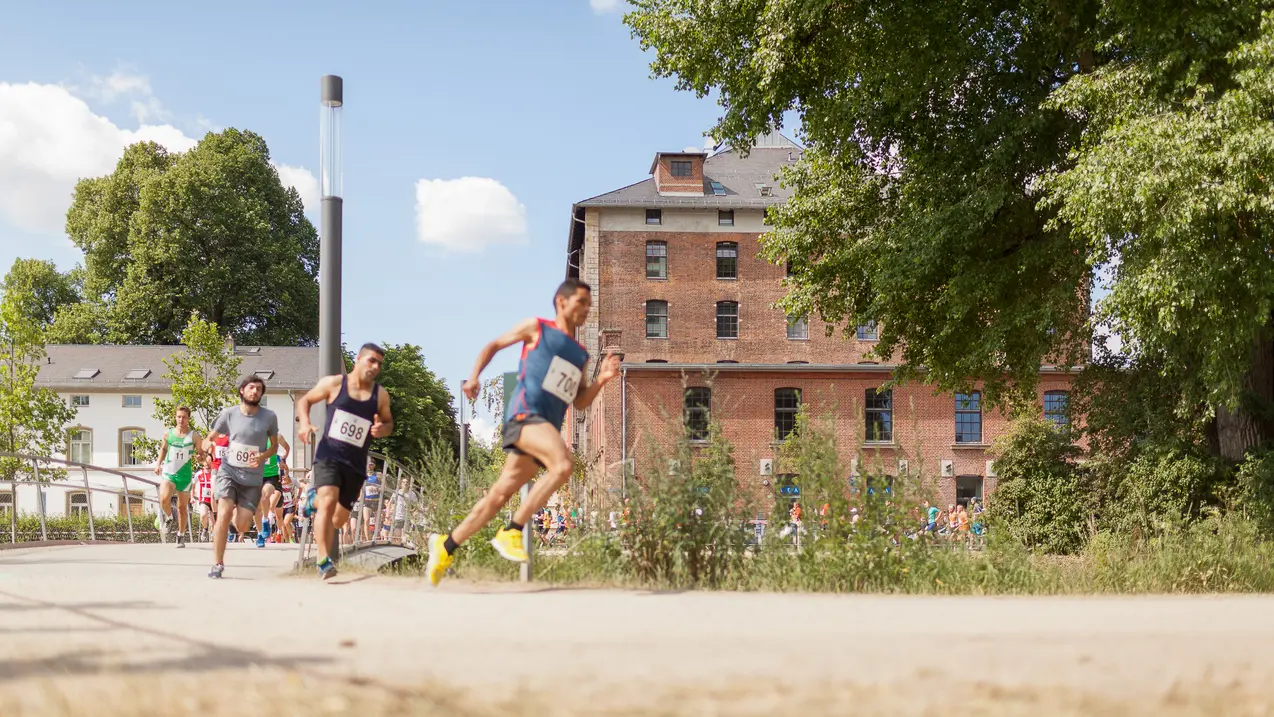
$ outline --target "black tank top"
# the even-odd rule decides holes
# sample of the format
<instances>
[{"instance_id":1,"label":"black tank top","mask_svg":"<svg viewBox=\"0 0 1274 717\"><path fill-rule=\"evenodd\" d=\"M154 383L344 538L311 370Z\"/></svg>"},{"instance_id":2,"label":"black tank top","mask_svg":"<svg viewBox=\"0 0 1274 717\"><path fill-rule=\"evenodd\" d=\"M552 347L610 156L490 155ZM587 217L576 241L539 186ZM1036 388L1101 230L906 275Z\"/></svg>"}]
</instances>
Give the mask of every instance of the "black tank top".
<instances>
[{"instance_id":1,"label":"black tank top","mask_svg":"<svg viewBox=\"0 0 1274 717\"><path fill-rule=\"evenodd\" d=\"M369 399L365 401L355 400L348 392L348 377L342 377L341 387L337 397L327 405L324 429L316 449L315 459L341 462L358 470L365 470L371 437L370 430L377 412L379 386L374 383Z\"/></svg>"}]
</instances>

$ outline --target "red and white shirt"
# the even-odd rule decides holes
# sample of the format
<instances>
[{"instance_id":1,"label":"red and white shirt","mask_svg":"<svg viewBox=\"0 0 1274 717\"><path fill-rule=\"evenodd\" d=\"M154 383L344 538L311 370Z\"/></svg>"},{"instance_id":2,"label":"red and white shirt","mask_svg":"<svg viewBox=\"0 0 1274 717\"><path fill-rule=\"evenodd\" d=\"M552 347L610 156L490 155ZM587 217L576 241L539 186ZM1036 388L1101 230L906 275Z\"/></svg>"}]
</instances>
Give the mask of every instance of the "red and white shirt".
<instances>
[{"instance_id":1,"label":"red and white shirt","mask_svg":"<svg viewBox=\"0 0 1274 717\"><path fill-rule=\"evenodd\" d=\"M213 481L213 469L209 467L204 467L197 471L195 475L194 498L195 502L204 502L211 503L213 495L212 483Z\"/></svg>"}]
</instances>

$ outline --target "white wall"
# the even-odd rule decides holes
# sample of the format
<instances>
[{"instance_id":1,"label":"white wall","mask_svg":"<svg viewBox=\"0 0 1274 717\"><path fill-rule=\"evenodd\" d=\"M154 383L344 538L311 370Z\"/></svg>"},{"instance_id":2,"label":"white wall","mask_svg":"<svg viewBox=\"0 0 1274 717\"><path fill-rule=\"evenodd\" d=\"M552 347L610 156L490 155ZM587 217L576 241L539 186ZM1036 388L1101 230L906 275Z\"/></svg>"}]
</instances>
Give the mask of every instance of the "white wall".
<instances>
[{"instance_id":1,"label":"white wall","mask_svg":"<svg viewBox=\"0 0 1274 717\"><path fill-rule=\"evenodd\" d=\"M645 224L645 208L608 207L600 211L600 231L702 232L750 232L763 233L773 229L763 224L764 212L759 209L734 209L734 226L722 226L718 225L718 209L661 208L661 225ZM590 212L598 210L590 208Z\"/></svg>"},{"instance_id":2,"label":"white wall","mask_svg":"<svg viewBox=\"0 0 1274 717\"><path fill-rule=\"evenodd\" d=\"M93 436L91 464L128 473L152 481L158 480L153 471L155 463L138 466L121 466L120 431L125 428L143 428L148 438L159 439L168 428L153 417L156 398L171 399L169 393L139 392L130 395L142 395L142 405L138 408L123 408L123 392L90 391L72 392L59 390L59 395L70 405L72 393L89 396L89 407L77 407L76 417L70 422L72 432L76 427L91 429ZM305 466L304 450L296 448L294 413L294 398L300 394L294 391L291 398L284 390L266 393L265 407L278 414L280 432L298 454L288 462L294 466ZM62 515L66 513L68 491L83 491L84 473L79 470L71 470L65 480L46 487L45 505L48 515ZM119 496L94 491L91 498L94 515L118 516L121 500ZM36 514L39 507L35 486L19 485L17 491L18 513ZM91 487L121 490L124 482L123 477L100 471L88 471L88 480ZM154 499L158 497L155 487L138 482L129 481L129 491L143 490ZM0 520L0 537L5 531L5 524ZM146 510L152 511L155 504L149 503ZM64 451L53 457L66 458Z\"/></svg>"}]
</instances>

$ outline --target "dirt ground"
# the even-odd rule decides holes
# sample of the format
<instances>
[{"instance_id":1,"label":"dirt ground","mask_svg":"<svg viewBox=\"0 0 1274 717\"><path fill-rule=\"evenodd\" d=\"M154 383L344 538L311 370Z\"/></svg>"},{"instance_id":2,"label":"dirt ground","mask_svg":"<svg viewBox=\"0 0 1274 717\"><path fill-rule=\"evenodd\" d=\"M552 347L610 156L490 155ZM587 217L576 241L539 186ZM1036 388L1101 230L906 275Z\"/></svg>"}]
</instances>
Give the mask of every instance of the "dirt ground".
<instances>
[{"instance_id":1,"label":"dirt ground","mask_svg":"<svg viewBox=\"0 0 1274 717\"><path fill-rule=\"evenodd\" d=\"M1274 715L1274 596L1083 598L956 598L604 591L451 582L435 590L419 580L347 574L330 583L285 575L295 554L284 547L232 547L223 581L204 578L211 557L204 546L87 546L0 551L0 715L189 715L298 714L421 715L967 715Z\"/></svg>"}]
</instances>

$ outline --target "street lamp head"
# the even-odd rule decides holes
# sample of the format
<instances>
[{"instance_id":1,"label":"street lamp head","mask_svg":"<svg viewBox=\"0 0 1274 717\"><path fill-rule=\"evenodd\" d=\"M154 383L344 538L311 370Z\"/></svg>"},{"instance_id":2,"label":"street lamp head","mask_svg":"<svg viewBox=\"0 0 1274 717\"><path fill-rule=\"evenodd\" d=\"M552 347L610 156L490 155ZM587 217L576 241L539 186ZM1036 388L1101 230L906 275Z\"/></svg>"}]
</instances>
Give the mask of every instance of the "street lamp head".
<instances>
[{"instance_id":1,"label":"street lamp head","mask_svg":"<svg viewBox=\"0 0 1274 717\"><path fill-rule=\"evenodd\" d=\"M327 107L339 107L343 105L343 81L342 77L334 75L326 75L321 77L321 103Z\"/></svg>"}]
</instances>

